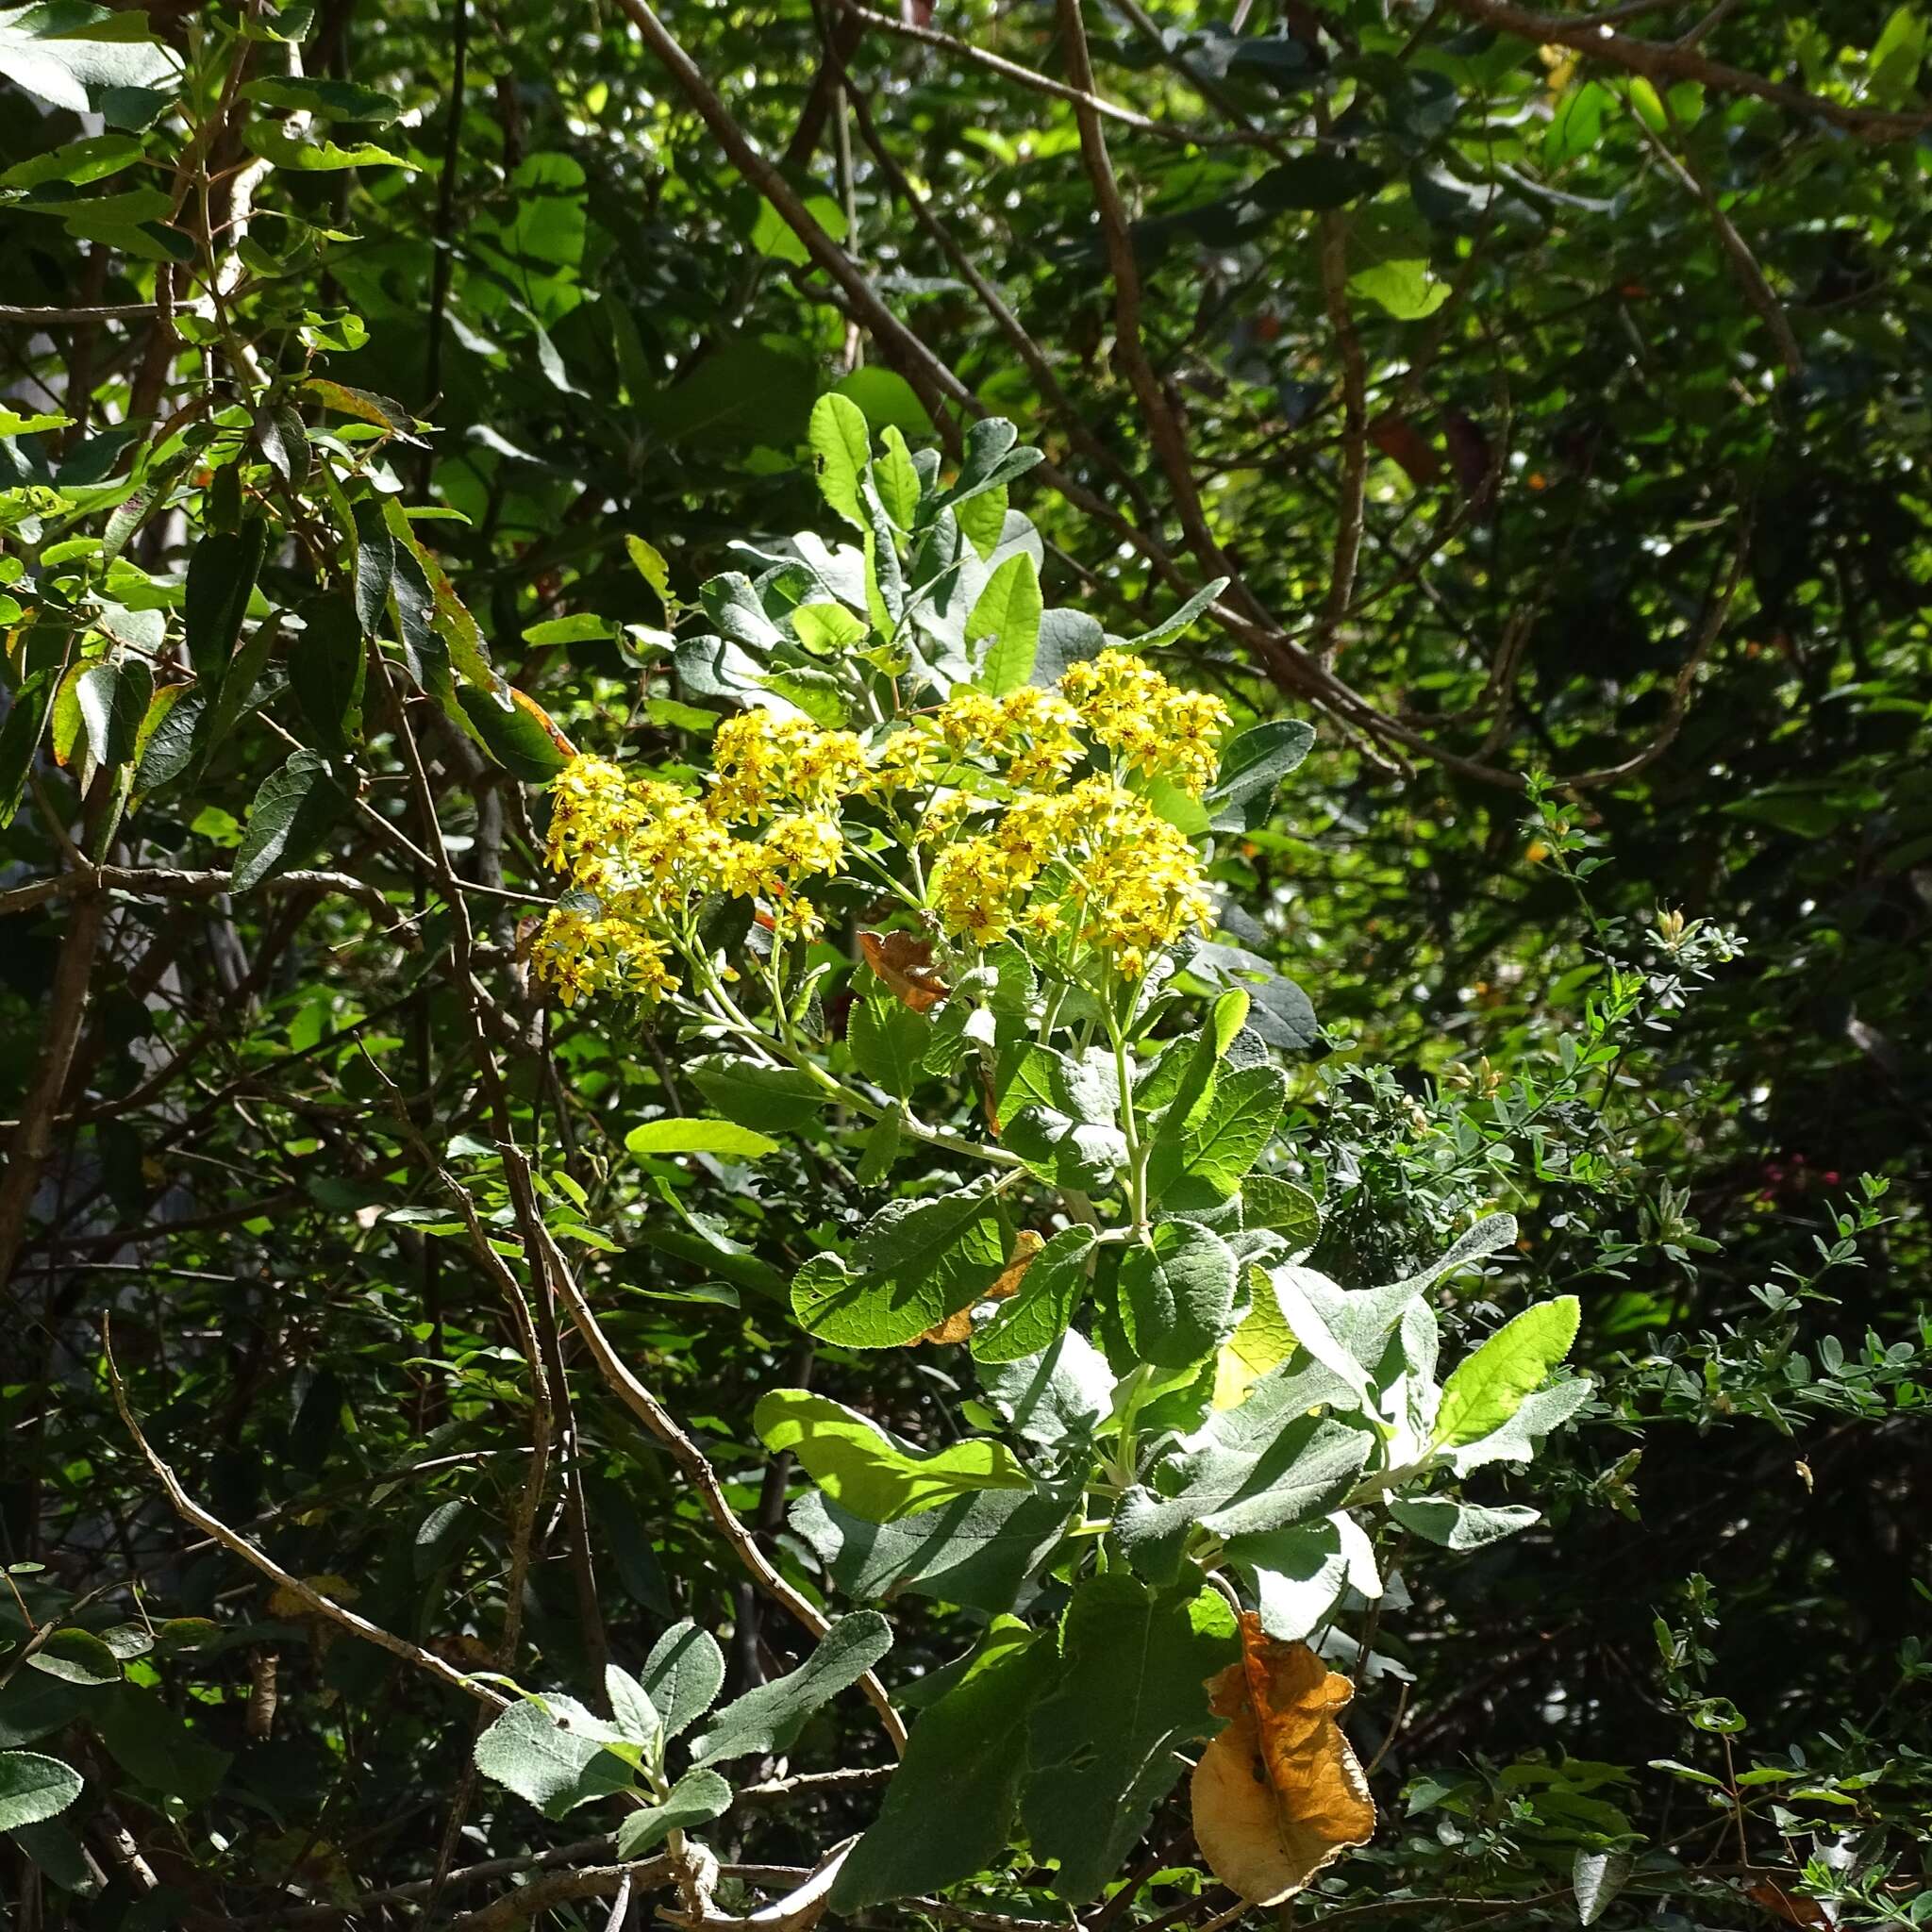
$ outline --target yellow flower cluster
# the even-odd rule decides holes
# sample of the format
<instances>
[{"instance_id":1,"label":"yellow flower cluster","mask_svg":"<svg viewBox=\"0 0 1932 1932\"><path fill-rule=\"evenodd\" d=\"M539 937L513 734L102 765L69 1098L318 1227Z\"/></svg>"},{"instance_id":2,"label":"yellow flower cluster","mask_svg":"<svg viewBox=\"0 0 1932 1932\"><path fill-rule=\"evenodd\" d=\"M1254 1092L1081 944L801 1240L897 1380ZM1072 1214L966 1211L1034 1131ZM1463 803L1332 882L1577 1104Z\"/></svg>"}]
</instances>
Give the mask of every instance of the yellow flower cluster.
<instances>
[{"instance_id":1,"label":"yellow flower cluster","mask_svg":"<svg viewBox=\"0 0 1932 1932\"><path fill-rule=\"evenodd\" d=\"M929 894L946 929L981 946L1003 939L1017 928L1043 940L1058 933L1106 955L1124 977L1140 978L1152 954L1174 943L1189 929L1210 930L1214 908L1192 843L1141 798L1106 777L1091 777L1061 793L1027 792L1000 816L990 831L948 842L933 868Z\"/></svg>"},{"instance_id":2,"label":"yellow flower cluster","mask_svg":"<svg viewBox=\"0 0 1932 1932\"><path fill-rule=\"evenodd\" d=\"M1110 650L1068 668L1059 687L1091 734L1145 778L1165 778L1197 797L1212 780L1218 768L1218 740L1230 719L1225 704L1213 694L1178 689L1135 654Z\"/></svg>"},{"instance_id":3,"label":"yellow flower cluster","mask_svg":"<svg viewBox=\"0 0 1932 1932\"><path fill-rule=\"evenodd\" d=\"M702 797L594 757L576 757L554 782L547 852L551 865L598 900L595 908L554 912L537 945L539 969L568 1003L600 986L661 997L674 989L673 956L693 942L690 924L702 898L720 893L758 898L775 940L813 941L824 922L799 884L841 872L847 852L841 812L851 799L927 791L919 841L939 849L928 895L947 930L982 946L1020 931L1061 948L1069 964L1084 947L1138 978L1154 953L1213 918L1197 855L1189 841L1121 780L1163 778L1197 796L1213 777L1227 708L1216 696L1179 690L1133 654L1111 650L1069 669L1057 691L1029 686L999 696L965 689L908 724L873 739L755 708L723 720L714 736L709 789ZM1068 782L1095 745L1113 755L1113 774ZM988 811L999 812L988 829L972 829Z\"/></svg>"},{"instance_id":4,"label":"yellow flower cluster","mask_svg":"<svg viewBox=\"0 0 1932 1932\"><path fill-rule=\"evenodd\" d=\"M552 867L599 900L596 915L563 908L550 914L536 947L537 969L567 1003L601 987L660 998L675 986L662 927L688 916L705 896L719 893L758 897L771 904L775 937L815 940L824 929L819 912L794 888L804 879L839 871L845 847L836 809L841 774L849 771L844 739L858 758L857 739L777 720L774 732L746 723L764 714L748 713L719 727L722 740L729 730L726 772L709 798L700 800L658 780L632 777L621 765L588 755L574 758L554 782L546 855ZM728 822L767 820L758 838L735 836ZM774 812L776 806L809 799L810 808Z\"/></svg>"},{"instance_id":5,"label":"yellow flower cluster","mask_svg":"<svg viewBox=\"0 0 1932 1932\"><path fill-rule=\"evenodd\" d=\"M813 810L836 813L843 796L864 781L867 760L859 739L852 732L823 730L806 718L780 718L764 709L749 709L724 720L714 734L712 811L724 819L756 821L770 815L776 805L787 802Z\"/></svg>"}]
</instances>

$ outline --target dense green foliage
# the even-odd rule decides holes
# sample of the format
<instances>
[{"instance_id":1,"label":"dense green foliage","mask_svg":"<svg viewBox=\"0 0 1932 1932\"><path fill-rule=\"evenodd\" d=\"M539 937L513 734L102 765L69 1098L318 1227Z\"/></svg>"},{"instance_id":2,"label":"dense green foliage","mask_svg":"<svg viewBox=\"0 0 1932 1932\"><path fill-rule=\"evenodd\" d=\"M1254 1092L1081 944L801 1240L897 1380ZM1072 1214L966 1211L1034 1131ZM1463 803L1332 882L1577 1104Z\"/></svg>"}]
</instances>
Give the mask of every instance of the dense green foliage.
<instances>
[{"instance_id":1,"label":"dense green foliage","mask_svg":"<svg viewBox=\"0 0 1932 1932\"><path fill-rule=\"evenodd\" d=\"M1923 13L1834 3L1532 11L1495 0L863 7L175 6L146 15L51 0L0 13L0 1897L22 1927L711 1924L1921 1924L1932 1915L1927 920L1925 400L1932 223ZM1288 1907L1228 1849L1260 1716L1291 1681L1341 1714L1313 1721L1266 1872L1307 1885ZM679 833L640 888L638 823L595 817L634 779L733 804L718 849ZM785 720L841 782L749 775L758 720ZM1137 686L1152 742L1100 719L1116 650L1169 679ZM794 808L845 841L840 871L770 857ZM888 764L963 798L927 836Z\"/></svg>"}]
</instances>

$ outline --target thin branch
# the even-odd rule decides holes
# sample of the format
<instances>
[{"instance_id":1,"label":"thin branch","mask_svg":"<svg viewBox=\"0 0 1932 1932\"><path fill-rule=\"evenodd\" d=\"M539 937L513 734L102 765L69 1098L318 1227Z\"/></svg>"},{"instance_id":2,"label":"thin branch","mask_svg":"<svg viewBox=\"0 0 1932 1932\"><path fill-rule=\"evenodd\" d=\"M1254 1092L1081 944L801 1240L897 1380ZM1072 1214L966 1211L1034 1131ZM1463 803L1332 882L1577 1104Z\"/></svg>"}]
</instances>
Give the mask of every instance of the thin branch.
<instances>
[{"instance_id":1,"label":"thin branch","mask_svg":"<svg viewBox=\"0 0 1932 1932\"><path fill-rule=\"evenodd\" d=\"M616 1353L575 1279L562 1254L547 1229L538 1230L547 1253L551 1284L567 1307L606 1381L651 1433L665 1445L682 1474L691 1482L715 1525L757 1583L817 1639L823 1639L830 1625L822 1612L780 1574L732 1508L716 1473L702 1451ZM896 1752L903 1754L908 1735L880 1680L869 1670L859 1681Z\"/></svg>"},{"instance_id":2,"label":"thin branch","mask_svg":"<svg viewBox=\"0 0 1932 1932\"><path fill-rule=\"evenodd\" d=\"M82 870L71 870L0 893L0 917L19 912L49 900L83 891L121 891L134 897L203 899L232 891L232 874L226 872L89 866ZM420 940L377 885L342 872L296 870L280 873L261 882L258 890L282 891L316 891L346 897L365 907L383 925L387 935L409 950L420 950Z\"/></svg>"},{"instance_id":3,"label":"thin branch","mask_svg":"<svg viewBox=\"0 0 1932 1932\"><path fill-rule=\"evenodd\" d=\"M1347 294L1346 225L1343 216L1332 211L1320 216L1319 263L1324 297L1342 364L1343 432L1337 524L1327 594L1314 641L1324 661L1331 659L1338 645L1338 629L1353 600L1364 525L1368 451L1365 356Z\"/></svg>"},{"instance_id":4,"label":"thin branch","mask_svg":"<svg viewBox=\"0 0 1932 1932\"><path fill-rule=\"evenodd\" d=\"M362 1618L286 1570L246 1538L230 1528L191 1497L172 1469L147 1441L132 1412L112 1350L109 1321L104 1314L101 1328L105 1363L115 1406L134 1442L180 1516L323 1617L367 1641L385 1650L466 1695L501 1709L511 1701L502 1693L458 1671L429 1651Z\"/></svg>"},{"instance_id":5,"label":"thin branch","mask_svg":"<svg viewBox=\"0 0 1932 1932\"><path fill-rule=\"evenodd\" d=\"M1790 323L1747 243L1724 208L1714 190L1688 156L1675 153L1646 122L1641 114L1633 111L1632 117L1646 143L1677 181L1701 204L1716 233L1750 306L1757 311L1772 334L1787 370L1794 378L1804 374L1803 357ZM1674 112L1663 103L1669 125L1682 139L1682 130Z\"/></svg>"},{"instance_id":6,"label":"thin branch","mask_svg":"<svg viewBox=\"0 0 1932 1932\"><path fill-rule=\"evenodd\" d=\"M1720 92L1747 94L1801 114L1814 116L1859 138L1880 142L1911 139L1932 127L1932 112L1863 109L1780 83L1759 75L1705 58L1691 42L1649 41L1623 34L1599 20L1537 11L1501 0L1450 0L1450 5L1469 19L1540 45L1557 44L1657 83L1696 82Z\"/></svg>"},{"instance_id":7,"label":"thin branch","mask_svg":"<svg viewBox=\"0 0 1932 1932\"><path fill-rule=\"evenodd\" d=\"M1194 128L1184 125L1158 121L1097 94L1091 78L1078 85L1069 85L935 28L857 4L857 0L837 0L841 11L868 25L941 51L1024 88L1058 99L1148 135L1178 143L1205 147L1236 144L1271 144L1268 139L1244 126L1233 132Z\"/></svg>"}]
</instances>

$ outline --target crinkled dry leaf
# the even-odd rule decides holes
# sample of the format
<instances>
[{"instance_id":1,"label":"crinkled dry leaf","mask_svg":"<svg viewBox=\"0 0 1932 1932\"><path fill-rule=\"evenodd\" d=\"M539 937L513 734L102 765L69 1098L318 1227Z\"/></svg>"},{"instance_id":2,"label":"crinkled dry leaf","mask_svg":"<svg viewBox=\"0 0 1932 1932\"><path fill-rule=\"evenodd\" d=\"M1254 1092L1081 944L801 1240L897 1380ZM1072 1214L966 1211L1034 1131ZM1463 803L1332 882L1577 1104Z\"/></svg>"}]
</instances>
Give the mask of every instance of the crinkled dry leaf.
<instances>
[{"instance_id":1,"label":"crinkled dry leaf","mask_svg":"<svg viewBox=\"0 0 1932 1932\"><path fill-rule=\"evenodd\" d=\"M912 1010L923 1013L948 996L950 989L932 968L932 942L903 932L881 933L862 930L858 935L861 951L874 973L887 984L898 1000Z\"/></svg>"},{"instance_id":2,"label":"crinkled dry leaf","mask_svg":"<svg viewBox=\"0 0 1932 1932\"><path fill-rule=\"evenodd\" d=\"M1013 1248L1000 1275L978 1299L982 1301L1000 1301L1012 1297L1018 1291L1032 1261L1044 1244L1044 1238L1036 1231L1024 1228L1018 1233ZM915 1339L916 1342L957 1343L970 1341L973 1330L970 1308L957 1311Z\"/></svg>"},{"instance_id":3,"label":"crinkled dry leaf","mask_svg":"<svg viewBox=\"0 0 1932 1932\"><path fill-rule=\"evenodd\" d=\"M1828 1925L1831 1922L1819 1902L1807 1896L1790 1891L1774 1878L1765 1878L1746 1888L1744 1895L1764 1910L1794 1925L1810 1928Z\"/></svg>"},{"instance_id":4,"label":"crinkled dry leaf","mask_svg":"<svg viewBox=\"0 0 1932 1932\"><path fill-rule=\"evenodd\" d=\"M1213 1709L1231 1722L1205 1749L1192 1776L1191 1796L1194 1831L1204 1857L1221 1882L1255 1904L1273 1905L1296 1892L1346 1848L1368 1840L1377 1818L1363 1772L1337 1722L1354 1692L1349 1679L1329 1671L1306 1644L1267 1639L1256 1613L1241 1613L1241 1658L1209 1682Z\"/></svg>"}]
</instances>

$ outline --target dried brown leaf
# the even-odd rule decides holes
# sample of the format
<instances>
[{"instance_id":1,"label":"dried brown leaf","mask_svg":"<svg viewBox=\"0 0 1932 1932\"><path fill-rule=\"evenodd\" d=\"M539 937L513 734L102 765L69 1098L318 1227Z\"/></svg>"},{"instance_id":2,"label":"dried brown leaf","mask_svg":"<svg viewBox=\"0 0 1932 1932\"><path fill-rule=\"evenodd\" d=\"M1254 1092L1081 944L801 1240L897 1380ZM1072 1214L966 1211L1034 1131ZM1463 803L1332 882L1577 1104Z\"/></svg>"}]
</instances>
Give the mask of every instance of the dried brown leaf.
<instances>
[{"instance_id":1,"label":"dried brown leaf","mask_svg":"<svg viewBox=\"0 0 1932 1932\"><path fill-rule=\"evenodd\" d=\"M1241 1613L1241 1658L1209 1682L1213 1709L1230 1722L1208 1745L1193 1773L1191 1794L1194 1829L1203 1856L1221 1882L1255 1904L1270 1905L1290 1897L1347 1847L1367 1841L1377 1819L1363 1773L1337 1720L1354 1693L1350 1680L1329 1670L1306 1644L1267 1639L1255 1613Z\"/></svg>"},{"instance_id":2,"label":"dried brown leaf","mask_svg":"<svg viewBox=\"0 0 1932 1932\"><path fill-rule=\"evenodd\" d=\"M1044 1238L1033 1229L1020 1230L1003 1271L978 1299L984 1301L1003 1301L1017 1292L1030 1264L1044 1244ZM958 1310L916 1338L916 1342L957 1343L970 1341L973 1327L970 1309Z\"/></svg>"},{"instance_id":3,"label":"dried brown leaf","mask_svg":"<svg viewBox=\"0 0 1932 1932\"><path fill-rule=\"evenodd\" d=\"M906 933L861 931L858 936L864 958L874 974L884 980L898 1000L915 1012L924 1012L948 996L950 989L931 966L933 949L931 941Z\"/></svg>"}]
</instances>

